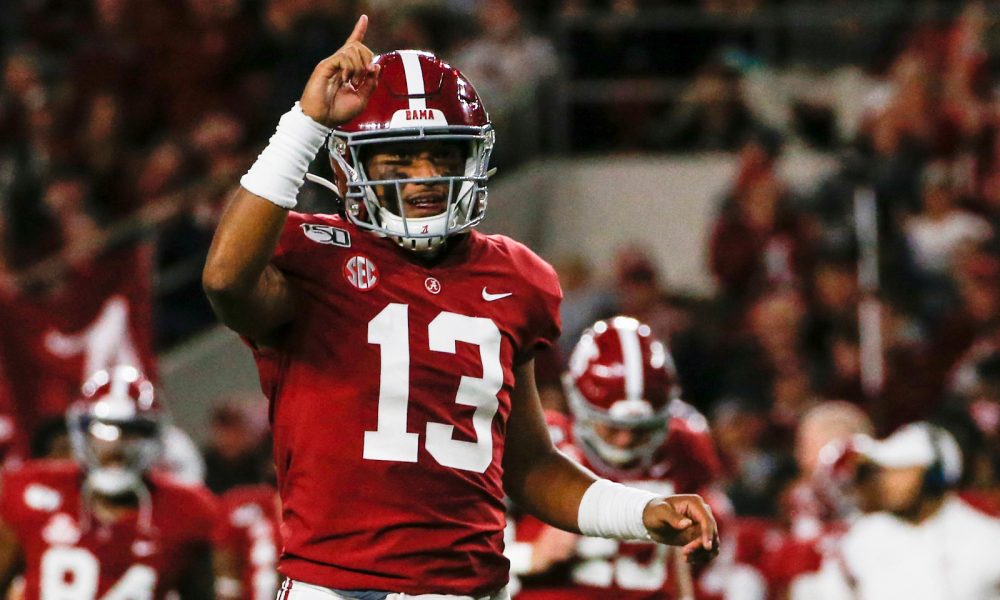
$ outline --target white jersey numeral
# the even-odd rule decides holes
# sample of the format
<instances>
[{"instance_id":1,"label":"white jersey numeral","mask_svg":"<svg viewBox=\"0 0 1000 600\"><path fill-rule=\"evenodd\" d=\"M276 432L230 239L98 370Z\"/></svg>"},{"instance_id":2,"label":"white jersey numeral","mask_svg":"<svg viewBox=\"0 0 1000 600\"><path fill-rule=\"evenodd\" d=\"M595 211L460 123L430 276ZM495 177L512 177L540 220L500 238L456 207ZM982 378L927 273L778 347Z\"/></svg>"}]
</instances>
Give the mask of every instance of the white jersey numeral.
<instances>
[{"instance_id":1,"label":"white jersey numeral","mask_svg":"<svg viewBox=\"0 0 1000 600\"><path fill-rule=\"evenodd\" d=\"M387 306L368 324L368 343L380 346L381 359L377 430L365 432L363 455L365 459L407 462L416 462L418 454L418 433L407 433L407 408L409 396L409 344L408 305L392 303Z\"/></svg>"},{"instance_id":2,"label":"white jersey numeral","mask_svg":"<svg viewBox=\"0 0 1000 600\"><path fill-rule=\"evenodd\" d=\"M583 537L578 544L577 552L581 559L572 569L571 576L575 583L595 587L609 587L613 585L624 590L644 590L649 591L661 589L668 578L668 569L667 560L669 547L656 544L651 558L641 564L635 557L620 552L622 546L630 543L598 538Z\"/></svg>"},{"instance_id":3,"label":"white jersey numeral","mask_svg":"<svg viewBox=\"0 0 1000 600\"><path fill-rule=\"evenodd\" d=\"M492 421L499 407L498 394L503 386L503 371L500 359L501 333L491 319L470 317L443 311L428 325L428 343L432 351L450 354L456 353L456 342L464 342L478 346L483 369L483 377L461 376L455 402L476 408L472 418L477 441L454 440L454 424L429 422L426 431L426 446L429 453L443 466L483 473L491 463L493 451ZM363 456L367 459L417 462L419 434L407 432L407 409L409 398L409 330L407 305L392 303L368 323L368 342L380 346L381 360L377 431L365 431Z\"/></svg>"},{"instance_id":4,"label":"white jersey numeral","mask_svg":"<svg viewBox=\"0 0 1000 600\"><path fill-rule=\"evenodd\" d=\"M100 574L100 565L96 557L89 551L83 548L61 547L52 547L43 554L41 562L41 600L96 600ZM152 600L157 578L155 570L147 565L133 565L122 577L100 600Z\"/></svg>"}]
</instances>

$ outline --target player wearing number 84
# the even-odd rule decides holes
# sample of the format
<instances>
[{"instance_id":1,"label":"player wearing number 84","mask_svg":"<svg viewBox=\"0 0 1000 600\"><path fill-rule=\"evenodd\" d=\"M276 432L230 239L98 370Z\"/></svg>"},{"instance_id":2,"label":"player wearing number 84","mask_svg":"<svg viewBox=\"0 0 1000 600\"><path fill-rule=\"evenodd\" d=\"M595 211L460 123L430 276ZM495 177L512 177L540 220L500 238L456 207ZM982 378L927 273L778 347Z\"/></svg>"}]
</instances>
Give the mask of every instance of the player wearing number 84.
<instances>
[{"instance_id":1,"label":"player wearing number 84","mask_svg":"<svg viewBox=\"0 0 1000 600\"><path fill-rule=\"evenodd\" d=\"M247 339L254 350L263 389L273 405L274 455L283 510L282 598L398 598L434 594L464 598L504 598L509 566L503 555L504 493L544 521L563 529L626 539L647 538L682 546L693 561L710 558L717 549L715 521L698 496L661 497L596 479L552 447L534 385L533 352L557 339L560 290L553 270L527 248L505 237L483 235L472 229L485 215L489 157L494 135L481 99L460 72L427 53L403 50L375 56L363 43L368 21L362 16L344 47L317 66L298 104L282 118L271 141L237 188L216 233L204 272L204 286L220 319ZM292 211L310 161L326 143L337 180L324 183L343 199L340 215L304 215Z\"/></svg>"}]
</instances>

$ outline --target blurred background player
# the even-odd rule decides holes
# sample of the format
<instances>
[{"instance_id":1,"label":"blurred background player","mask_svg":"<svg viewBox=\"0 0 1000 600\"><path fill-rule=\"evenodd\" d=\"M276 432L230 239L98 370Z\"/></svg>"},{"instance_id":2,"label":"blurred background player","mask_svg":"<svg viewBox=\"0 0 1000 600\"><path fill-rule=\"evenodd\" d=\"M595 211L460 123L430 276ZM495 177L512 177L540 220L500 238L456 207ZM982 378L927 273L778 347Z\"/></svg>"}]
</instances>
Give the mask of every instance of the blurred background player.
<instances>
[{"instance_id":1,"label":"blurred background player","mask_svg":"<svg viewBox=\"0 0 1000 600\"><path fill-rule=\"evenodd\" d=\"M990 517L965 503L953 492L962 474L962 453L953 436L946 429L924 422L918 422L903 427L883 440L856 435L850 449L857 454L856 490L859 507L865 514L852 523L838 543L827 549L821 571L814 577L803 577L793 583L790 596L793 600L871 600L884 598L982 600L1000 597L1000 520Z\"/></svg>"},{"instance_id":2,"label":"blurred background player","mask_svg":"<svg viewBox=\"0 0 1000 600\"><path fill-rule=\"evenodd\" d=\"M856 434L873 435L873 426L867 415L857 406L844 401L831 400L817 404L803 415L795 434L795 455L797 475L781 493L779 512L766 536L761 568L767 578L771 592L783 598L792 582L801 576L807 576L818 571L822 562L824 545L842 535L850 517L855 516L856 507L848 495L847 486L850 470L840 462L845 449Z\"/></svg>"},{"instance_id":3,"label":"blurred background player","mask_svg":"<svg viewBox=\"0 0 1000 600\"><path fill-rule=\"evenodd\" d=\"M278 492L273 485L263 484L254 486L242 486L231 489L221 497L219 530L216 535L216 600L273 600L278 590L279 578L277 567L281 545L280 530L281 516Z\"/></svg>"},{"instance_id":4,"label":"blurred background player","mask_svg":"<svg viewBox=\"0 0 1000 600\"><path fill-rule=\"evenodd\" d=\"M81 398L68 409L67 420L75 462L57 460L32 462L5 472L0 500L0 589L7 590L16 575L24 573L24 597L28 600L122 598L164 599L173 591L183 599L213 599L212 549L211 536L216 520L216 501L206 489L182 484L151 469L161 455L165 417L155 397L153 385L133 367L121 366L95 373L84 385Z\"/></svg>"},{"instance_id":5,"label":"blurred background player","mask_svg":"<svg viewBox=\"0 0 1000 600\"><path fill-rule=\"evenodd\" d=\"M721 469L705 418L679 398L680 389L672 358L666 346L654 337L650 327L633 318L619 316L597 322L584 332L573 350L563 380L573 418L549 410L546 415L552 437L559 448L601 476L661 494L700 493L725 513L728 501L714 485ZM640 541L626 542L566 534L525 515L517 521L515 542L507 547L514 574L524 577L518 598L544 600L578 598L640 600L659 598L693 599L698 584L690 566L667 547ZM764 599L763 578L750 568L715 563L709 569L716 570L713 594L701 590L698 597ZM731 587L741 589L737 596L726 592ZM730 552L727 546L719 560Z\"/></svg>"}]
</instances>

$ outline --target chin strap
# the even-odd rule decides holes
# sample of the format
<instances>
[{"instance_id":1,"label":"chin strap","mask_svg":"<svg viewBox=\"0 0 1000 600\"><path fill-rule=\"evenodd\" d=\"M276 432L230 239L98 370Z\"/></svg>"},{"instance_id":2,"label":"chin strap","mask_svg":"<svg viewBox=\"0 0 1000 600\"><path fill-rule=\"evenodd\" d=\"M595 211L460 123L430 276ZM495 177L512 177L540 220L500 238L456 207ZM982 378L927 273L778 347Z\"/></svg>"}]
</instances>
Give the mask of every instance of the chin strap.
<instances>
[{"instance_id":1,"label":"chin strap","mask_svg":"<svg viewBox=\"0 0 1000 600\"><path fill-rule=\"evenodd\" d=\"M320 176L310 173L306 173L305 179L310 182L321 186L333 192L340 200L344 200L344 198L340 192L339 188L332 182Z\"/></svg>"}]
</instances>

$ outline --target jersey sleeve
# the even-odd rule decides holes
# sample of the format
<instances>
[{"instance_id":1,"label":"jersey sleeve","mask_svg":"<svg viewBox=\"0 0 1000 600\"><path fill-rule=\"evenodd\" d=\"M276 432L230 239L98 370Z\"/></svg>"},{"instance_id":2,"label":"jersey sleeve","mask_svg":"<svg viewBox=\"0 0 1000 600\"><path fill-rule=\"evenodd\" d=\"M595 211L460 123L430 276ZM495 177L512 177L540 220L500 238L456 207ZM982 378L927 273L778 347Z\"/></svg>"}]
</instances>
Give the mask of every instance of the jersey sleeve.
<instances>
[{"instance_id":1,"label":"jersey sleeve","mask_svg":"<svg viewBox=\"0 0 1000 600\"><path fill-rule=\"evenodd\" d=\"M231 549L235 547L239 544L241 533L241 529L234 524L233 512L238 508L238 504L234 500L230 494L226 494L220 499L218 516L213 531L213 540L216 547L222 549Z\"/></svg>"},{"instance_id":2,"label":"jersey sleeve","mask_svg":"<svg viewBox=\"0 0 1000 600\"><path fill-rule=\"evenodd\" d=\"M185 504L189 507L184 513L187 524L188 535L191 543L202 543L215 544L220 521L222 517L218 499L208 490L200 486L187 488Z\"/></svg>"},{"instance_id":3,"label":"jersey sleeve","mask_svg":"<svg viewBox=\"0 0 1000 600\"><path fill-rule=\"evenodd\" d=\"M5 469L0 476L0 521L12 530L17 531L19 524L23 521L24 509L23 497L24 493L24 478L17 470Z\"/></svg>"},{"instance_id":4,"label":"jersey sleeve","mask_svg":"<svg viewBox=\"0 0 1000 600\"><path fill-rule=\"evenodd\" d=\"M529 315L528 328L516 359L517 363L521 364L533 358L537 350L547 348L555 344L561 332L560 308L563 296L557 275L553 267L525 246L510 240L512 256L519 272L532 292L533 300Z\"/></svg>"}]
</instances>

